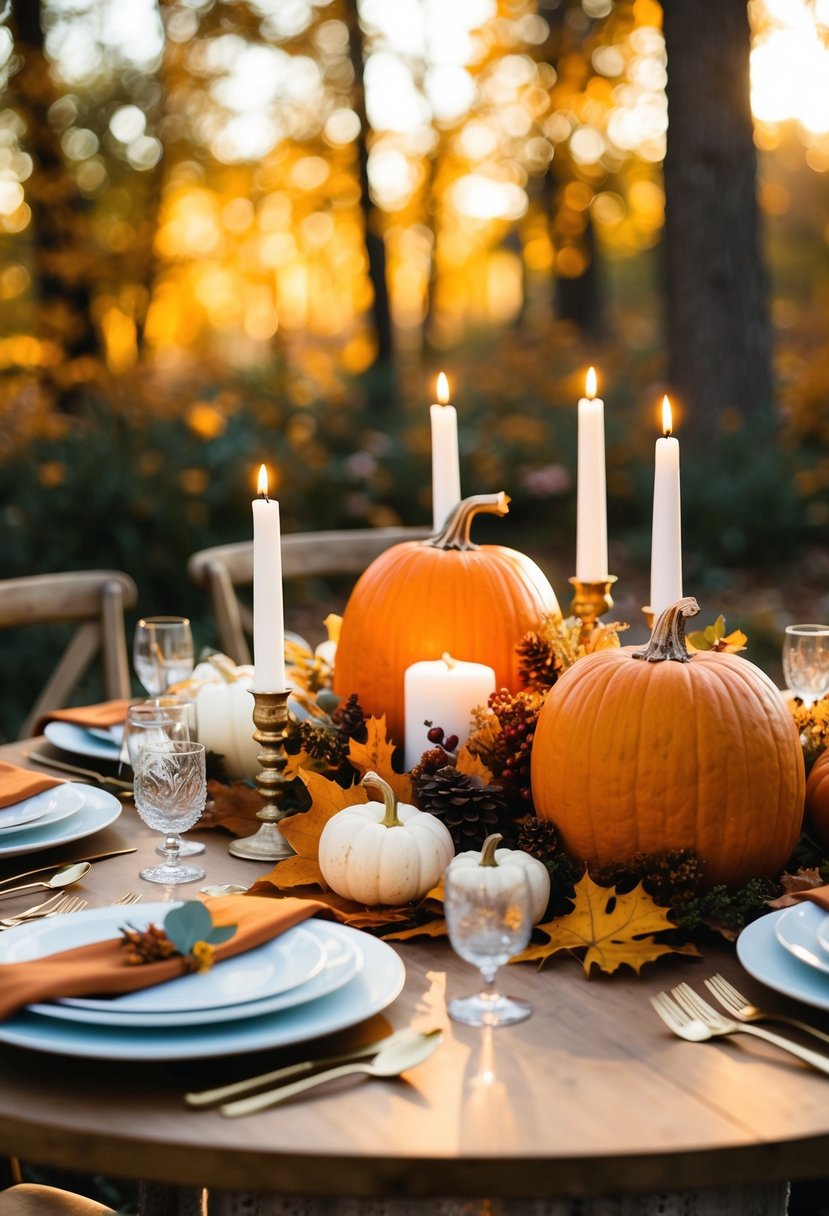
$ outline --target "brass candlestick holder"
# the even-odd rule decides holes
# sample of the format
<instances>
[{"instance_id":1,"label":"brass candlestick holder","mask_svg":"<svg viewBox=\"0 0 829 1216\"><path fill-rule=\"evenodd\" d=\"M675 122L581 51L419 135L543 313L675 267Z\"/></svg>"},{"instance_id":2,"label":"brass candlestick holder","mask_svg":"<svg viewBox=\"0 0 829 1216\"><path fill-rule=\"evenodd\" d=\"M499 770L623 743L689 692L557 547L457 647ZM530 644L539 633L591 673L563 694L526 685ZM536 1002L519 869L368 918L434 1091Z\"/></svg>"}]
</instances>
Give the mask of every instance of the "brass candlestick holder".
<instances>
[{"instance_id":1,"label":"brass candlestick holder","mask_svg":"<svg viewBox=\"0 0 829 1216\"><path fill-rule=\"evenodd\" d=\"M613 585L617 580L616 576L608 575L606 579L595 581L583 581L574 576L568 580L574 588L574 594L570 607L571 614L581 619L582 623L581 635L583 643L587 641L598 623L598 618L613 607L614 602L610 593Z\"/></svg>"},{"instance_id":2,"label":"brass candlestick holder","mask_svg":"<svg viewBox=\"0 0 829 1216\"><path fill-rule=\"evenodd\" d=\"M229 846L229 854L246 859L276 861L292 856L295 852L279 830L278 823L287 814L282 807L286 782L283 773L287 760L283 747L288 719L288 691L280 692L254 692L253 724L256 728L252 737L262 746L257 758L261 768L257 782L257 790L265 800L265 806L256 814L263 824L253 835L233 841Z\"/></svg>"}]
</instances>

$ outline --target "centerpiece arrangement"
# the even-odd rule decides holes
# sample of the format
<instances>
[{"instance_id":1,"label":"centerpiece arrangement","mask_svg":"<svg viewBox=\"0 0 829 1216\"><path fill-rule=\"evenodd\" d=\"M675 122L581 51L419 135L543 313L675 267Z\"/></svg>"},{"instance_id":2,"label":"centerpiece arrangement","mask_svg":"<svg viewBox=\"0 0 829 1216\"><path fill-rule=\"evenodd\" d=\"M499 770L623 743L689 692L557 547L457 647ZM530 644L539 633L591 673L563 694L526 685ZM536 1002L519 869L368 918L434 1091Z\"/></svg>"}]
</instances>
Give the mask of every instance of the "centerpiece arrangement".
<instances>
[{"instance_id":1,"label":"centerpiece arrangement","mask_svg":"<svg viewBox=\"0 0 829 1216\"><path fill-rule=\"evenodd\" d=\"M321 651L283 642L277 504L254 505L254 687L247 703L257 725L257 772L249 749L235 748L227 773L259 783L212 784L211 822L246 838L254 815L265 822L259 832L230 846L234 852L277 863L251 889L255 894L302 894L329 902L351 923L397 939L444 933L442 875L458 854L492 855L491 837L550 876L543 907L533 909L536 933L519 958L543 960L560 950L582 950L585 971L640 965L670 950L696 952L690 933L704 925L732 935L791 886L818 884L819 874L790 859L801 835L806 773L796 717L767 676L739 654L746 638L725 634L724 621L685 637L685 622L699 610L681 588L677 441L668 433L657 443L651 600L644 612L655 620L650 641L642 650L620 645L624 624L599 620L612 605L607 567L602 407L592 383L580 405L578 544L572 615L565 619L554 591L538 566L516 550L473 542L471 528L480 513L506 515L509 501L504 492L460 499L459 480L451 476L444 520L430 540L395 545L374 561L357 582L340 624ZM829 806L829 761L809 777L812 804ZM228 686L202 695L233 697L240 678L215 662ZM444 405L433 406L435 445L446 432ZM435 459L435 479L448 463ZM799 873L784 879L787 863Z\"/></svg>"}]
</instances>

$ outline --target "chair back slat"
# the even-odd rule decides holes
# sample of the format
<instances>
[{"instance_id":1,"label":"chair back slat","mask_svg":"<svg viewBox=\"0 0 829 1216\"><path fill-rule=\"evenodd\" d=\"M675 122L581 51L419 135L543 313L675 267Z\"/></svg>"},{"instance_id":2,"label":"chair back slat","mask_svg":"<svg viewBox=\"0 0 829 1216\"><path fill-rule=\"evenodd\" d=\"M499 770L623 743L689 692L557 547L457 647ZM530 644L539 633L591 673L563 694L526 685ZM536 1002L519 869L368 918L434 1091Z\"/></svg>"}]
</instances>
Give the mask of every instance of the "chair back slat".
<instances>
[{"instance_id":1,"label":"chair back slat","mask_svg":"<svg viewBox=\"0 0 829 1216\"><path fill-rule=\"evenodd\" d=\"M56 666L38 695L20 730L19 738L28 737L42 714L67 706L76 687L99 655L102 663L104 695L108 699L130 696L131 686L123 613L137 604L137 588L131 576L119 571L101 570L39 575L16 579L0 580L0 628L74 623L78 625Z\"/></svg>"},{"instance_id":2,"label":"chair back slat","mask_svg":"<svg viewBox=\"0 0 829 1216\"><path fill-rule=\"evenodd\" d=\"M346 530L283 534L281 538L282 575L284 580L315 576L358 575L381 553L395 544L428 538L433 533L429 528L391 527L387 528ZM251 540L214 547L194 553L188 561L188 572L193 583L208 593L220 648L237 663L248 663L252 660L249 639L252 628L252 616L248 607L239 600L237 588L251 585L253 578L253 546Z\"/></svg>"}]
</instances>

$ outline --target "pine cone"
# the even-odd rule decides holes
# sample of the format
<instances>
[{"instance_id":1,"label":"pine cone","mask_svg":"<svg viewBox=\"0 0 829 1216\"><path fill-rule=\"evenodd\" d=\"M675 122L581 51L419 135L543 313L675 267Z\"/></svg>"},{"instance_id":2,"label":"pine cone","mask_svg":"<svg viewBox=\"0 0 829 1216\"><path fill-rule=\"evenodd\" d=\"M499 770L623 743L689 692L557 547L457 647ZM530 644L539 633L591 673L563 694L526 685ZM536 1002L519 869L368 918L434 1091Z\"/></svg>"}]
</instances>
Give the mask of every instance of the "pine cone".
<instances>
[{"instance_id":1,"label":"pine cone","mask_svg":"<svg viewBox=\"0 0 829 1216\"><path fill-rule=\"evenodd\" d=\"M348 739L354 739L358 742L366 742L366 724L365 713L359 704L357 694L353 692L346 700L340 703L330 716L332 720L340 732Z\"/></svg>"},{"instance_id":2,"label":"pine cone","mask_svg":"<svg viewBox=\"0 0 829 1216\"><path fill-rule=\"evenodd\" d=\"M509 807L501 792L494 786L483 786L481 779L460 772L453 766L447 765L433 773L424 773L415 784L415 800L420 809L433 814L441 820L451 833L457 851L480 849L487 836L502 829L509 820Z\"/></svg>"},{"instance_id":3,"label":"pine cone","mask_svg":"<svg viewBox=\"0 0 829 1216\"><path fill-rule=\"evenodd\" d=\"M529 816L521 827L517 842L517 848L542 861L560 852L560 844L558 832L553 823L534 816Z\"/></svg>"},{"instance_id":4,"label":"pine cone","mask_svg":"<svg viewBox=\"0 0 829 1216\"><path fill-rule=\"evenodd\" d=\"M534 630L526 633L516 647L520 677L523 684L532 689L548 688L555 684L562 670L562 664L550 642Z\"/></svg>"}]
</instances>

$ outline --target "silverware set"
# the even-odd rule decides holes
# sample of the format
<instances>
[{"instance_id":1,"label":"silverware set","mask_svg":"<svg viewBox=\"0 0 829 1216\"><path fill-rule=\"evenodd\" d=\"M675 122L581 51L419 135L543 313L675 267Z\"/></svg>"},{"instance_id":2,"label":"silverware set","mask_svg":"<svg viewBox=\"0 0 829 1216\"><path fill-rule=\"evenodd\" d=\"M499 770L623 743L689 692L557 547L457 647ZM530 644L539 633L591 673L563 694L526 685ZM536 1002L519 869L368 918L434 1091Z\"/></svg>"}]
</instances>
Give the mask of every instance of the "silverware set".
<instances>
[{"instance_id":1,"label":"silverware set","mask_svg":"<svg viewBox=\"0 0 829 1216\"><path fill-rule=\"evenodd\" d=\"M344 1076L360 1073L375 1077L393 1077L425 1061L439 1045L443 1036L441 1029L421 1032L406 1028L384 1038L338 1054L304 1061L217 1088L184 1094L185 1103L193 1107L217 1106L224 1117L236 1117L264 1110L314 1087Z\"/></svg>"},{"instance_id":2,"label":"silverware set","mask_svg":"<svg viewBox=\"0 0 829 1216\"><path fill-rule=\"evenodd\" d=\"M0 931L16 927L21 924L83 910L89 905L87 900L57 893L46 900L20 913L0 919ZM113 906L131 906L141 901L141 895L133 892L126 892L113 902Z\"/></svg>"},{"instance_id":3,"label":"silverware set","mask_svg":"<svg viewBox=\"0 0 829 1216\"><path fill-rule=\"evenodd\" d=\"M706 987L724 1012L713 1007L685 982L672 989L670 994L661 992L650 998L652 1006L665 1025L679 1037L692 1042L703 1042L719 1036L740 1033L750 1034L773 1044L819 1071L829 1074L829 1056L803 1046L799 1043L754 1024L759 1021L775 1021L793 1027L829 1044L829 1035L795 1018L762 1010L753 1004L722 976L716 975L705 981Z\"/></svg>"}]
</instances>

